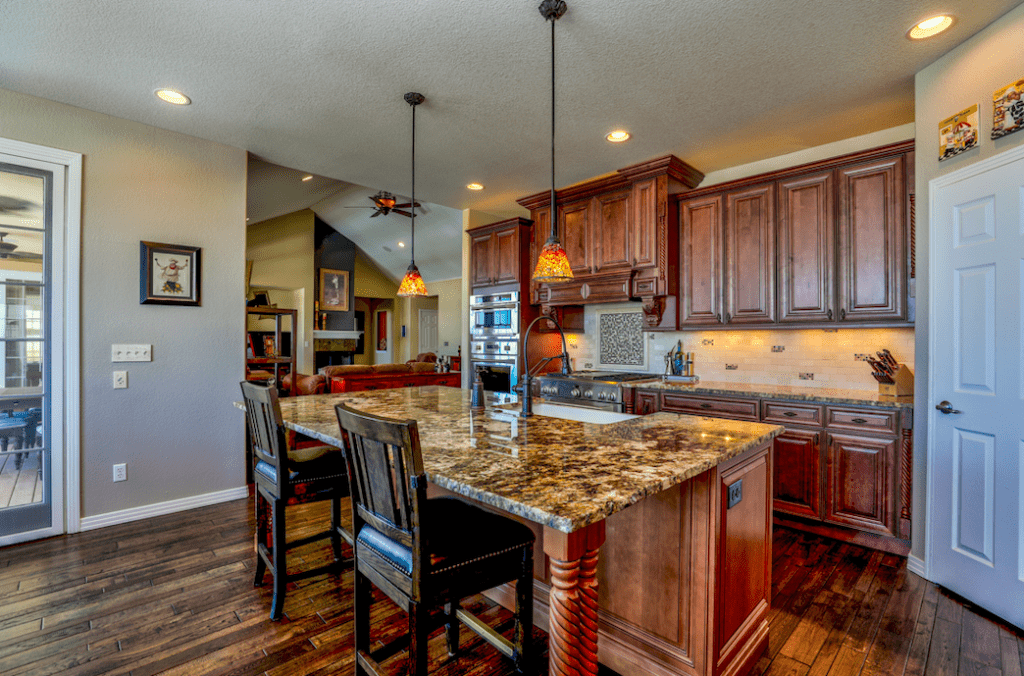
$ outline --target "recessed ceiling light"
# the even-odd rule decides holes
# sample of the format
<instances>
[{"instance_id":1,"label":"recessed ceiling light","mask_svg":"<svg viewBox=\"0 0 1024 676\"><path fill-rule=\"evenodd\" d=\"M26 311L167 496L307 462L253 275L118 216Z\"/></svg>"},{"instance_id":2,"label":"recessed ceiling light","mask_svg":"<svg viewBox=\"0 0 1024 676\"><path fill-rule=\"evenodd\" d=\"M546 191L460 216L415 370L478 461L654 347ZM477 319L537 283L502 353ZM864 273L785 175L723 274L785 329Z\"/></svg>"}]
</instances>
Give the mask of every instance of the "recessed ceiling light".
<instances>
[{"instance_id":1,"label":"recessed ceiling light","mask_svg":"<svg viewBox=\"0 0 1024 676\"><path fill-rule=\"evenodd\" d=\"M191 102L190 98L182 93L175 90L165 88L156 90L155 95L162 100L168 103L176 105L189 105Z\"/></svg>"},{"instance_id":2,"label":"recessed ceiling light","mask_svg":"<svg viewBox=\"0 0 1024 676\"><path fill-rule=\"evenodd\" d=\"M630 134L624 130L616 130L606 135L606 140L613 143L620 143L626 141L630 138Z\"/></svg>"},{"instance_id":3,"label":"recessed ceiling light","mask_svg":"<svg viewBox=\"0 0 1024 676\"><path fill-rule=\"evenodd\" d=\"M304 182L307 182L313 179L313 177L312 175L308 175L300 179Z\"/></svg>"},{"instance_id":4,"label":"recessed ceiling light","mask_svg":"<svg viewBox=\"0 0 1024 676\"><path fill-rule=\"evenodd\" d=\"M469 183L466 187L471 190L477 191L482 190L485 188L482 184L473 182L475 183Z\"/></svg>"},{"instance_id":5,"label":"recessed ceiling light","mask_svg":"<svg viewBox=\"0 0 1024 676\"><path fill-rule=\"evenodd\" d=\"M939 15L920 22L914 26L908 31L907 36L912 39L922 39L930 37L940 33L949 28L954 23L954 17L947 15Z\"/></svg>"},{"instance_id":6,"label":"recessed ceiling light","mask_svg":"<svg viewBox=\"0 0 1024 676\"><path fill-rule=\"evenodd\" d=\"M399 247L403 248L405 247L405 243L400 241L399 240L398 245Z\"/></svg>"}]
</instances>

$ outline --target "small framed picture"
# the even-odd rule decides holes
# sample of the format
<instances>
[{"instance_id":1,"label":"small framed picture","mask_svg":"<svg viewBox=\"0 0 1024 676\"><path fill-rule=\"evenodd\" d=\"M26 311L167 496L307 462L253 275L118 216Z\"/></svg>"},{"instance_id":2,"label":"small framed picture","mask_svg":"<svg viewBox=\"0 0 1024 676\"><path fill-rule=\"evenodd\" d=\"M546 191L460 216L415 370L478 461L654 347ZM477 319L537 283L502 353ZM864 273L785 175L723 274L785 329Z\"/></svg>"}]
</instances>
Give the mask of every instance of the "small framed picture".
<instances>
[{"instance_id":1,"label":"small framed picture","mask_svg":"<svg viewBox=\"0 0 1024 676\"><path fill-rule=\"evenodd\" d=\"M264 351L264 357L270 358L274 358L278 356L275 341L275 337L272 335L266 335L263 337Z\"/></svg>"},{"instance_id":2,"label":"small framed picture","mask_svg":"<svg viewBox=\"0 0 1024 676\"><path fill-rule=\"evenodd\" d=\"M996 139L1024 128L1024 78L995 91L993 98L993 126L991 134L991 139Z\"/></svg>"},{"instance_id":3,"label":"small framed picture","mask_svg":"<svg viewBox=\"0 0 1024 676\"><path fill-rule=\"evenodd\" d=\"M319 302L321 310L332 311L349 311L349 272L320 268Z\"/></svg>"},{"instance_id":4,"label":"small framed picture","mask_svg":"<svg viewBox=\"0 0 1024 676\"><path fill-rule=\"evenodd\" d=\"M979 139L979 124L978 105L976 104L939 123L939 161L958 155L977 146Z\"/></svg>"},{"instance_id":5,"label":"small framed picture","mask_svg":"<svg viewBox=\"0 0 1024 676\"><path fill-rule=\"evenodd\" d=\"M140 304L156 304L194 306L201 305L200 285L201 281L201 248L189 246L140 241Z\"/></svg>"}]
</instances>

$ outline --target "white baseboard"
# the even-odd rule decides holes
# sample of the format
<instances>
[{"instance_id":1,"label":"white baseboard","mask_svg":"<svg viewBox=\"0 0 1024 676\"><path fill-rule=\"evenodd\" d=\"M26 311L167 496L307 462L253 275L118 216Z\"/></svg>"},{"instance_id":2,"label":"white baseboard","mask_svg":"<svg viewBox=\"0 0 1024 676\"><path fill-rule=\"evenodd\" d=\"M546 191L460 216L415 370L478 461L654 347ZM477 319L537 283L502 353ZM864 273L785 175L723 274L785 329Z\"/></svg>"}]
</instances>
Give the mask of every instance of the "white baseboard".
<instances>
[{"instance_id":1,"label":"white baseboard","mask_svg":"<svg viewBox=\"0 0 1024 676\"><path fill-rule=\"evenodd\" d=\"M80 520L80 532L96 529L184 511L200 507L241 499L248 497L248 486L242 486L237 488L163 502L89 517L85 517Z\"/></svg>"},{"instance_id":2,"label":"white baseboard","mask_svg":"<svg viewBox=\"0 0 1024 676\"><path fill-rule=\"evenodd\" d=\"M924 560L909 554L907 562L907 569L912 572L928 580L926 573L927 571Z\"/></svg>"}]
</instances>

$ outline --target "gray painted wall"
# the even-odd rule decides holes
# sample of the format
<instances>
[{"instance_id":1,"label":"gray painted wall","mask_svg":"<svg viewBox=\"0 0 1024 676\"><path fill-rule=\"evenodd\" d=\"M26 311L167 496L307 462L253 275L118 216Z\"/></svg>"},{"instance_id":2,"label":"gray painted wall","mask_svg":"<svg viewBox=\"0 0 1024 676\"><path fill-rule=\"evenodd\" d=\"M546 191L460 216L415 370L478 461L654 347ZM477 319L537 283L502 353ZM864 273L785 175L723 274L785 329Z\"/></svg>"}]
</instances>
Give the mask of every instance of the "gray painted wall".
<instances>
[{"instance_id":1,"label":"gray painted wall","mask_svg":"<svg viewBox=\"0 0 1024 676\"><path fill-rule=\"evenodd\" d=\"M917 232L916 246L917 308L915 345L916 381L915 387L914 488L912 555L924 559L926 539L927 422L930 410L928 399L928 332L932 319L928 313L930 279L928 266L930 234L928 182L935 178L977 162L1024 143L1024 130L994 141L990 137L992 126L992 96L995 91L1024 76L1020 55L1021 37L1024 33L1024 4L1008 13L975 36L917 74L915 81ZM938 163L938 126L939 122L976 103L979 104L980 131L979 147ZM936 330L944 330L945 326L937 325Z\"/></svg>"},{"instance_id":2,"label":"gray painted wall","mask_svg":"<svg viewBox=\"0 0 1024 676\"><path fill-rule=\"evenodd\" d=\"M0 89L0 136L84 154L82 233L81 441L82 467L68 470L81 472L82 516L89 516L245 486L244 420L231 403L241 397L238 385L244 371L244 310L246 151L53 102ZM203 250L202 307L139 305L139 240L200 246ZM154 362L116 365L129 373L127 390L112 390L111 343L152 343ZM126 461L128 481L112 484L112 464ZM192 113L167 107L167 116Z\"/></svg>"}]
</instances>

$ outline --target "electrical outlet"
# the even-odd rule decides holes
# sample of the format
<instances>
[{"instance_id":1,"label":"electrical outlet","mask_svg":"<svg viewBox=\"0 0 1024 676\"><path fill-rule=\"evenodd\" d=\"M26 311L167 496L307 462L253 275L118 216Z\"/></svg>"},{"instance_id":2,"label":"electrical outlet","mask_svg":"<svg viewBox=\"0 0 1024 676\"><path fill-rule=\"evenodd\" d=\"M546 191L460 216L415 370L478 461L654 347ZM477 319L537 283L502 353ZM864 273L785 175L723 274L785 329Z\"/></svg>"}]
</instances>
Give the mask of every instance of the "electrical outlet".
<instances>
[{"instance_id":1,"label":"electrical outlet","mask_svg":"<svg viewBox=\"0 0 1024 676\"><path fill-rule=\"evenodd\" d=\"M784 351L785 350L785 346L781 345L775 345L770 349L774 353L780 353Z\"/></svg>"},{"instance_id":2,"label":"electrical outlet","mask_svg":"<svg viewBox=\"0 0 1024 676\"><path fill-rule=\"evenodd\" d=\"M802 372L803 373L798 373L798 378L801 380L814 380L814 373L810 373Z\"/></svg>"},{"instance_id":3,"label":"electrical outlet","mask_svg":"<svg viewBox=\"0 0 1024 676\"><path fill-rule=\"evenodd\" d=\"M113 482L123 482L127 480L126 471L126 463L113 464Z\"/></svg>"},{"instance_id":4,"label":"electrical outlet","mask_svg":"<svg viewBox=\"0 0 1024 676\"><path fill-rule=\"evenodd\" d=\"M742 501L742 480L738 480L728 486L728 496L727 509L730 509L738 504Z\"/></svg>"},{"instance_id":5,"label":"electrical outlet","mask_svg":"<svg viewBox=\"0 0 1024 676\"><path fill-rule=\"evenodd\" d=\"M854 353L854 360L859 361L865 361L865 362L869 359L874 358L873 355L858 353Z\"/></svg>"},{"instance_id":6,"label":"electrical outlet","mask_svg":"<svg viewBox=\"0 0 1024 676\"><path fill-rule=\"evenodd\" d=\"M128 383L127 371L113 371L113 389L127 389Z\"/></svg>"},{"instance_id":7,"label":"electrical outlet","mask_svg":"<svg viewBox=\"0 0 1024 676\"><path fill-rule=\"evenodd\" d=\"M738 364L727 364L729 363L725 364L725 370L730 371L738 370Z\"/></svg>"},{"instance_id":8,"label":"electrical outlet","mask_svg":"<svg viewBox=\"0 0 1024 676\"><path fill-rule=\"evenodd\" d=\"M713 346L714 344L714 340L712 339L702 339L701 343L703 347L704 346Z\"/></svg>"}]
</instances>

